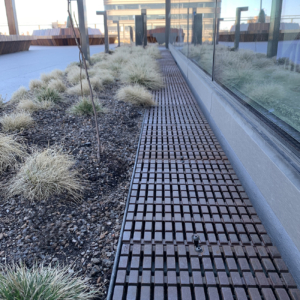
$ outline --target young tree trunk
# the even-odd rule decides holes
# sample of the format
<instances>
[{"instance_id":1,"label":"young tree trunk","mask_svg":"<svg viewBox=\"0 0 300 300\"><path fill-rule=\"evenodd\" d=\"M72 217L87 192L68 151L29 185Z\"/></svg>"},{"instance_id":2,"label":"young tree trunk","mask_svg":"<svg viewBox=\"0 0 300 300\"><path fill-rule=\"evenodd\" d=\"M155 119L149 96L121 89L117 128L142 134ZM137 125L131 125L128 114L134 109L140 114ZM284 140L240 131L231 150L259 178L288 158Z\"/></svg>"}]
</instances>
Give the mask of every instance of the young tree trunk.
<instances>
[{"instance_id":1,"label":"young tree trunk","mask_svg":"<svg viewBox=\"0 0 300 300\"><path fill-rule=\"evenodd\" d=\"M67 0L68 4L68 13L72 29L76 43L83 61L85 70L86 76L88 83L90 91L90 97L92 104L94 113L94 117L96 130L96 137L98 144L98 148L97 155L98 161L100 164L101 146L99 131L97 116L97 114L96 110L93 96L93 92L89 77L89 75L87 69L86 58L85 58L79 42L77 38L76 39L76 34L72 18L70 10L70 6L71 0Z\"/></svg>"}]
</instances>

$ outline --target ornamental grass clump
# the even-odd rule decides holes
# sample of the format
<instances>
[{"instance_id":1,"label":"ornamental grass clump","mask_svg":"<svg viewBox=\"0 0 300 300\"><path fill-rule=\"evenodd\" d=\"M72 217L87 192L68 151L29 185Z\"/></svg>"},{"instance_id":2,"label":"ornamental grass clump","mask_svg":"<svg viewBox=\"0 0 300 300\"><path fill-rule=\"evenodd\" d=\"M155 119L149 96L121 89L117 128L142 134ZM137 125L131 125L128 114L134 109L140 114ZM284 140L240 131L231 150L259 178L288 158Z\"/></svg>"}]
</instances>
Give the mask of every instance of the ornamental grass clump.
<instances>
[{"instance_id":1,"label":"ornamental grass clump","mask_svg":"<svg viewBox=\"0 0 300 300\"><path fill-rule=\"evenodd\" d=\"M62 151L54 149L47 149L41 152L36 151L30 156L29 156L21 167L15 178L13 178L7 187L8 192L8 196L22 195L31 201L38 200L47 200L50 196L55 195L67 194L72 197L71 199L76 201L80 199L82 188L82 183L78 177L78 172L74 169L75 161L69 156L63 153Z\"/></svg>"},{"instance_id":2,"label":"ornamental grass clump","mask_svg":"<svg viewBox=\"0 0 300 300\"><path fill-rule=\"evenodd\" d=\"M83 96L77 103L71 107L70 112L71 113L77 115L88 115L90 116L94 114L93 109L92 103L91 102L88 98L84 97ZM98 99L94 99L96 111L97 113L106 112L105 108L104 108Z\"/></svg>"},{"instance_id":3,"label":"ornamental grass clump","mask_svg":"<svg viewBox=\"0 0 300 300\"><path fill-rule=\"evenodd\" d=\"M63 76L63 72L60 70L56 69L51 72L49 73L43 73L41 76L41 81L46 84L47 84L53 79L61 79Z\"/></svg>"},{"instance_id":4,"label":"ornamental grass clump","mask_svg":"<svg viewBox=\"0 0 300 300\"><path fill-rule=\"evenodd\" d=\"M26 267L25 265L20 263L19 265L0 265L0 299L7 300L90 300L95 299L96 291L92 290L89 290L87 283L88 279L81 279L78 274L70 274L67 267L62 268L58 266L54 267L48 266L39 266L35 265L31 268Z\"/></svg>"},{"instance_id":5,"label":"ornamental grass clump","mask_svg":"<svg viewBox=\"0 0 300 300\"><path fill-rule=\"evenodd\" d=\"M66 87L62 80L60 79L53 79L49 82L48 87L50 89L56 91L59 93L64 93L66 91Z\"/></svg>"},{"instance_id":6,"label":"ornamental grass clump","mask_svg":"<svg viewBox=\"0 0 300 300\"><path fill-rule=\"evenodd\" d=\"M13 102L17 102L23 99L27 96L28 91L27 90L24 86L21 86L16 92L15 91L11 97L10 102L15 103Z\"/></svg>"},{"instance_id":7,"label":"ornamental grass clump","mask_svg":"<svg viewBox=\"0 0 300 300\"><path fill-rule=\"evenodd\" d=\"M45 88L47 89L42 89L38 95L37 96L37 100L41 102L42 101L50 101L54 103L57 103L61 101L62 99L61 95L55 90L51 88Z\"/></svg>"},{"instance_id":8,"label":"ornamental grass clump","mask_svg":"<svg viewBox=\"0 0 300 300\"><path fill-rule=\"evenodd\" d=\"M129 61L123 69L120 78L122 83L129 84L138 84L146 87L152 90L157 90L164 87L163 78L160 72L159 73L159 68L156 61L146 56L141 56L143 57L133 59Z\"/></svg>"},{"instance_id":9,"label":"ornamental grass clump","mask_svg":"<svg viewBox=\"0 0 300 300\"><path fill-rule=\"evenodd\" d=\"M2 126L2 129L7 132L10 131L25 129L31 126L34 122L34 121L29 113L25 111L21 111L19 112L13 113L9 115L5 114L0 118L0 122Z\"/></svg>"},{"instance_id":10,"label":"ornamental grass clump","mask_svg":"<svg viewBox=\"0 0 300 300\"><path fill-rule=\"evenodd\" d=\"M75 95L82 96L80 95L86 96L90 95L90 90L89 85L87 80L86 79L81 81L83 82L76 85L67 89L67 94L71 95ZM94 85L96 85L96 82L94 82ZM93 85L91 81L92 86L93 88ZM99 85L98 86L99 88Z\"/></svg>"},{"instance_id":11,"label":"ornamental grass clump","mask_svg":"<svg viewBox=\"0 0 300 300\"><path fill-rule=\"evenodd\" d=\"M146 50L147 55L149 55L153 58L155 59L159 59L162 58L161 53L157 46L155 45L149 45L148 47L147 45L145 52Z\"/></svg>"},{"instance_id":12,"label":"ornamental grass clump","mask_svg":"<svg viewBox=\"0 0 300 300\"><path fill-rule=\"evenodd\" d=\"M30 90L37 90L41 89L45 87L45 84L40 80L34 79L30 81L29 86Z\"/></svg>"},{"instance_id":13,"label":"ornamental grass clump","mask_svg":"<svg viewBox=\"0 0 300 300\"><path fill-rule=\"evenodd\" d=\"M24 158L26 154L25 150L23 145L16 141L15 137L11 135L5 135L1 133L0 134L0 174L4 171L9 167L11 167L17 162L18 158Z\"/></svg>"},{"instance_id":14,"label":"ornamental grass clump","mask_svg":"<svg viewBox=\"0 0 300 300\"><path fill-rule=\"evenodd\" d=\"M40 101L34 100L27 100L23 99L25 100L21 100L17 106L17 110L21 110L29 112L32 112L40 110L45 110L53 108L55 104L54 103L54 102L47 100Z\"/></svg>"},{"instance_id":15,"label":"ornamental grass clump","mask_svg":"<svg viewBox=\"0 0 300 300\"><path fill-rule=\"evenodd\" d=\"M121 88L117 91L116 95L116 99L121 101L128 102L129 102L135 105L150 106L155 106L156 104L151 93L144 87L139 85L132 85L134 86L129 85Z\"/></svg>"},{"instance_id":16,"label":"ornamental grass clump","mask_svg":"<svg viewBox=\"0 0 300 300\"><path fill-rule=\"evenodd\" d=\"M0 96L0 107L1 109L4 105L4 101L1 95Z\"/></svg>"},{"instance_id":17,"label":"ornamental grass clump","mask_svg":"<svg viewBox=\"0 0 300 300\"><path fill-rule=\"evenodd\" d=\"M86 78L86 76L85 72L82 68L80 72L80 67L76 66L73 66L66 70L67 74L67 79L70 84L75 85L79 83L80 81L80 76L82 80ZM81 72L81 76L80 74Z\"/></svg>"}]
</instances>

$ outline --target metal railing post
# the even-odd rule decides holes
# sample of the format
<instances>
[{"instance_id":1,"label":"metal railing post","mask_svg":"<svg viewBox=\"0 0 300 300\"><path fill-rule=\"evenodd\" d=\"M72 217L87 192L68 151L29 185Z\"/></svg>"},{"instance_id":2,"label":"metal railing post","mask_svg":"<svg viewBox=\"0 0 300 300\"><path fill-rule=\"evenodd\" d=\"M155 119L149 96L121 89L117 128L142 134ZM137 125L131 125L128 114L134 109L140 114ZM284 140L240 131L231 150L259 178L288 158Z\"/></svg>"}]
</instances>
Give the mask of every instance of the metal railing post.
<instances>
[{"instance_id":1,"label":"metal railing post","mask_svg":"<svg viewBox=\"0 0 300 300\"><path fill-rule=\"evenodd\" d=\"M136 15L135 18L135 40L136 46L142 46L144 43L144 31L143 20L143 16L141 15Z\"/></svg>"},{"instance_id":2,"label":"metal railing post","mask_svg":"<svg viewBox=\"0 0 300 300\"><path fill-rule=\"evenodd\" d=\"M133 42L133 31L132 26L128 26L130 31L130 41Z\"/></svg>"},{"instance_id":3,"label":"metal railing post","mask_svg":"<svg viewBox=\"0 0 300 300\"><path fill-rule=\"evenodd\" d=\"M117 24L118 39L118 47L120 47L120 34L119 21L113 21L113 23Z\"/></svg>"},{"instance_id":4,"label":"metal railing post","mask_svg":"<svg viewBox=\"0 0 300 300\"><path fill-rule=\"evenodd\" d=\"M141 9L141 13L143 22L143 45L144 47L147 46L147 13L146 9Z\"/></svg>"},{"instance_id":5,"label":"metal railing post","mask_svg":"<svg viewBox=\"0 0 300 300\"><path fill-rule=\"evenodd\" d=\"M202 40L203 24L202 14L195 14L193 18L193 41L194 45L200 44L200 45L202 44Z\"/></svg>"},{"instance_id":6,"label":"metal railing post","mask_svg":"<svg viewBox=\"0 0 300 300\"><path fill-rule=\"evenodd\" d=\"M281 0L273 0L272 3L271 13L270 20L270 27L268 41L267 53L267 57L272 57L277 56L278 44L279 40L280 28L280 24L282 9L282 5L283 1Z\"/></svg>"},{"instance_id":7,"label":"metal railing post","mask_svg":"<svg viewBox=\"0 0 300 300\"><path fill-rule=\"evenodd\" d=\"M167 50L169 48L168 44L169 44L170 27L170 9L171 5L170 0L164 0L166 1L165 4L166 13L165 20L166 18L165 31L165 46Z\"/></svg>"},{"instance_id":8,"label":"metal railing post","mask_svg":"<svg viewBox=\"0 0 300 300\"><path fill-rule=\"evenodd\" d=\"M96 14L99 15L103 15L104 19L104 23L105 37L105 53L109 53L109 45L108 32L107 19L107 15L106 11L97 11Z\"/></svg>"},{"instance_id":9,"label":"metal railing post","mask_svg":"<svg viewBox=\"0 0 300 300\"><path fill-rule=\"evenodd\" d=\"M216 36L216 44L220 43L219 42L219 35L220 25L220 21L222 21L225 19L223 18L218 18L217 21Z\"/></svg>"},{"instance_id":10,"label":"metal railing post","mask_svg":"<svg viewBox=\"0 0 300 300\"><path fill-rule=\"evenodd\" d=\"M234 45L234 49L237 50L239 49L240 34L240 30L241 12L244 11L248 11L248 7L237 7L236 9L236 13L235 30L235 36Z\"/></svg>"}]
</instances>

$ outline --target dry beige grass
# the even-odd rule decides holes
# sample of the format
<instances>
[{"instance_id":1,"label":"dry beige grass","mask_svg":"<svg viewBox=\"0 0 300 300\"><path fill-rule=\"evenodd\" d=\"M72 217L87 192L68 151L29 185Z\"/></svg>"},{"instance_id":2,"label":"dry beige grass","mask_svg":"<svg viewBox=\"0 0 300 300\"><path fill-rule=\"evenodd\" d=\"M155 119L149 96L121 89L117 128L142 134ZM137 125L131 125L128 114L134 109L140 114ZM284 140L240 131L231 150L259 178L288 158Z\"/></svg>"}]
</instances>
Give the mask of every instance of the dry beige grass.
<instances>
[{"instance_id":1,"label":"dry beige grass","mask_svg":"<svg viewBox=\"0 0 300 300\"><path fill-rule=\"evenodd\" d=\"M153 97L151 93L144 87L139 85L132 85L134 86L129 85L121 88L117 91L116 95L116 99L121 101L128 102L135 104L135 105L152 106L156 105L156 103L153 99Z\"/></svg>"},{"instance_id":2,"label":"dry beige grass","mask_svg":"<svg viewBox=\"0 0 300 300\"><path fill-rule=\"evenodd\" d=\"M73 68L68 69L67 74L67 79L70 84L75 85L79 83L80 81L80 67L76 66L71 67ZM85 70L81 69L81 78L84 79L86 78Z\"/></svg>"},{"instance_id":3,"label":"dry beige grass","mask_svg":"<svg viewBox=\"0 0 300 300\"><path fill-rule=\"evenodd\" d=\"M77 95L81 96L81 84L79 83L73 87L69 88L68 88L66 92L71 95ZM88 86L88 82L85 78L85 80L82 80L82 88L83 96L88 96L90 93L89 84Z\"/></svg>"},{"instance_id":4,"label":"dry beige grass","mask_svg":"<svg viewBox=\"0 0 300 300\"><path fill-rule=\"evenodd\" d=\"M21 129L30 127L34 122L34 121L29 113L24 111L20 111L20 112L13 113L9 115L5 114L0 118L0 122L4 131L8 131L21 130Z\"/></svg>"},{"instance_id":5,"label":"dry beige grass","mask_svg":"<svg viewBox=\"0 0 300 300\"><path fill-rule=\"evenodd\" d=\"M93 65L106 59L108 55L109 54L107 54L103 52L101 53L97 53L91 56L90 61L91 59L91 64Z\"/></svg>"},{"instance_id":6,"label":"dry beige grass","mask_svg":"<svg viewBox=\"0 0 300 300\"><path fill-rule=\"evenodd\" d=\"M66 87L62 80L60 79L53 79L49 82L48 87L49 88L56 91L60 93L62 93L66 91Z\"/></svg>"},{"instance_id":7,"label":"dry beige grass","mask_svg":"<svg viewBox=\"0 0 300 300\"><path fill-rule=\"evenodd\" d=\"M142 85L150 89L155 90L162 88L164 86L163 79L156 61L144 55L139 58L136 58L129 61L123 69L120 78L123 83L128 84L137 84Z\"/></svg>"},{"instance_id":8,"label":"dry beige grass","mask_svg":"<svg viewBox=\"0 0 300 300\"><path fill-rule=\"evenodd\" d=\"M24 146L16 141L14 136L5 135L1 133L0 134L0 174L9 167L13 166L17 161L18 158L23 158L27 155L25 151Z\"/></svg>"},{"instance_id":9,"label":"dry beige grass","mask_svg":"<svg viewBox=\"0 0 300 300\"><path fill-rule=\"evenodd\" d=\"M51 72L49 73L44 73L41 75L41 79L43 83L47 84L53 79L61 79L63 76L63 72L60 70L56 69Z\"/></svg>"},{"instance_id":10,"label":"dry beige grass","mask_svg":"<svg viewBox=\"0 0 300 300\"><path fill-rule=\"evenodd\" d=\"M160 51L156 45L149 45L148 47L147 45L146 51L145 49L147 55L149 55L153 58L155 59L159 59L162 58Z\"/></svg>"},{"instance_id":11,"label":"dry beige grass","mask_svg":"<svg viewBox=\"0 0 300 300\"><path fill-rule=\"evenodd\" d=\"M20 101L17 107L17 110L32 112L40 110L45 110L53 108L55 106L54 102L46 100L41 101L33 100L25 100L25 99Z\"/></svg>"},{"instance_id":12,"label":"dry beige grass","mask_svg":"<svg viewBox=\"0 0 300 300\"><path fill-rule=\"evenodd\" d=\"M26 97L28 92L26 88L23 86L22 86L15 92L14 92L10 100L10 101L14 103L20 101L20 100L25 98Z\"/></svg>"},{"instance_id":13,"label":"dry beige grass","mask_svg":"<svg viewBox=\"0 0 300 300\"><path fill-rule=\"evenodd\" d=\"M102 91L104 89L102 79L99 77L98 76L90 78L90 82L93 89L93 90L98 91Z\"/></svg>"},{"instance_id":14,"label":"dry beige grass","mask_svg":"<svg viewBox=\"0 0 300 300\"><path fill-rule=\"evenodd\" d=\"M78 177L78 172L74 169L75 161L69 156L63 153L62 151L53 149L47 149L42 152L37 151L27 158L24 164L20 169L15 178L11 181L7 187L8 191L8 196L22 195L26 198L32 201L35 200L45 200L54 195L67 194L71 196L71 200L78 200L80 197L82 189L82 183Z\"/></svg>"},{"instance_id":15,"label":"dry beige grass","mask_svg":"<svg viewBox=\"0 0 300 300\"><path fill-rule=\"evenodd\" d=\"M45 85L41 80L33 79L35 80L31 80L29 84L30 91L31 90L35 90L40 89L46 86Z\"/></svg>"}]
</instances>

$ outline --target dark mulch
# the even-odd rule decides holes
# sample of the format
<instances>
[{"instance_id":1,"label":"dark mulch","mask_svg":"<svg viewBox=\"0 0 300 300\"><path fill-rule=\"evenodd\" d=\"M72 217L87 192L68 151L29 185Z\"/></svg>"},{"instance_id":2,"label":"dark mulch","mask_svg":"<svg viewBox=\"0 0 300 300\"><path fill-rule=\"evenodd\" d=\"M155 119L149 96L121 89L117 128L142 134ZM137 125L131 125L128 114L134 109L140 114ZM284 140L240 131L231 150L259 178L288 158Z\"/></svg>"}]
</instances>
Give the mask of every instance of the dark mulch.
<instances>
[{"instance_id":1,"label":"dark mulch","mask_svg":"<svg viewBox=\"0 0 300 300\"><path fill-rule=\"evenodd\" d=\"M101 163L96 162L97 144L95 137L93 118L70 115L66 110L75 101L76 97L65 96L65 101L49 111L40 111L32 114L35 121L35 126L16 135L28 145L28 152L32 146L42 149L57 145L62 147L64 151L73 156L76 161L76 166L86 183L82 203L75 204L69 196L56 196L41 202L31 203L20 195L10 199L5 199L2 191L0 206L0 263L6 263L17 262L21 260L29 266L36 263L69 265L69 272L77 272L81 275L90 278L90 284L98 289L100 294L99 299L105 299L110 277L122 221L124 209L134 163L144 109L121 102L117 102L113 99L118 83L106 87L105 91L97 94L104 106L109 109L109 113L99 114L100 134L103 147ZM7 183L17 172L17 168L8 170L0 176L0 183ZM4 111L8 113L15 109L15 105L6 105L4 109L0 110L0 116Z\"/></svg>"}]
</instances>

